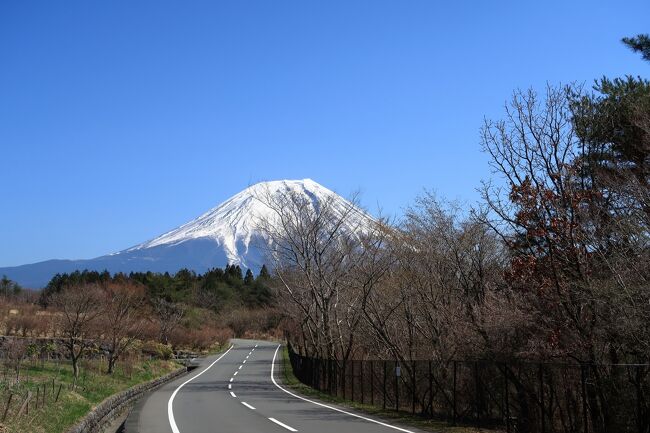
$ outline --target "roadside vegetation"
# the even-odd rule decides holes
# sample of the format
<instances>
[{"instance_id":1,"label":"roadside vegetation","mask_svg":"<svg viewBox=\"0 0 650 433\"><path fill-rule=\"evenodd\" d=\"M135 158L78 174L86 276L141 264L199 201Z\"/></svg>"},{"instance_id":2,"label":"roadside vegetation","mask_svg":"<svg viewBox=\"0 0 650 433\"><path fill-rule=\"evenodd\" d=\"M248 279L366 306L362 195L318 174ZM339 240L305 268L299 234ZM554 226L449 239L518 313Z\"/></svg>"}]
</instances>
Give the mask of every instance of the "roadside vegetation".
<instances>
[{"instance_id":1,"label":"roadside vegetation","mask_svg":"<svg viewBox=\"0 0 650 433\"><path fill-rule=\"evenodd\" d=\"M648 428L650 416L650 319L650 82L642 77L600 78L590 90L576 84L549 86L543 95L533 90L515 91L501 119L485 121L480 140L495 176L481 187L482 201L473 207L447 201L430 192L422 195L406 212L402 221L380 221L362 236L346 229L358 220L355 202L345 209L324 202L317 210L296 194L268 198L268 206L278 214L263 227L273 242L269 256L275 258L276 290L288 317L285 328L294 348L311 360L334 360L343 375L352 360L388 360L400 366L408 387L417 360L428 360L449 373L454 361L481 362L499 373L479 381L478 368L463 370L462 383L468 384L468 408L453 408L454 417L503 423L519 431L557 430L606 432ZM445 398L430 405L430 395L424 391L415 397L423 415L436 419L437 410L449 417L453 409ZM650 37L643 35L623 40L626 45L650 61ZM534 374L522 379L512 365L535 365ZM501 405L504 400L514 404L518 413L511 419ZM492 403L480 390L496 394ZM488 415L486 405L496 408Z\"/></svg>"},{"instance_id":2,"label":"roadside vegetation","mask_svg":"<svg viewBox=\"0 0 650 433\"><path fill-rule=\"evenodd\" d=\"M282 335L278 330L279 319L269 285L270 277L265 267L256 278L249 270L244 276L239 267L229 266L225 269L214 269L200 276L184 269L175 274L135 273L127 275L104 272L85 271L56 275L42 292L26 291L5 277L0 281L0 372L0 425L6 432L63 432L104 399L112 394L180 368L185 359L214 352L223 348L232 336L272 338Z\"/></svg>"},{"instance_id":3,"label":"roadside vegetation","mask_svg":"<svg viewBox=\"0 0 650 433\"><path fill-rule=\"evenodd\" d=\"M131 358L118 363L111 375L105 374L107 365L105 360L89 360L82 362L82 372L79 378L75 378L72 367L68 361L25 361L18 372L5 370L4 375L0 383L1 427L3 432L12 433L32 432L37 433L60 433L65 431L77 422L92 408L109 396L141 383L149 381L178 369L181 365L173 361L138 358Z\"/></svg>"},{"instance_id":4,"label":"roadside vegetation","mask_svg":"<svg viewBox=\"0 0 650 433\"><path fill-rule=\"evenodd\" d=\"M482 432L497 433L503 432L502 430L482 428L470 425L458 425L454 426L444 421L440 421L422 416L412 414L406 411L397 412L393 410L383 410L376 406L347 400L319 391L300 382L293 372L289 359L287 346L283 346L281 353L282 357L281 378L282 384L292 390L308 398L314 398L326 402L335 404L343 408L349 408L361 414L365 414L373 417L381 421L390 422L394 422L401 425L415 427L422 430L440 433L478 433Z\"/></svg>"}]
</instances>

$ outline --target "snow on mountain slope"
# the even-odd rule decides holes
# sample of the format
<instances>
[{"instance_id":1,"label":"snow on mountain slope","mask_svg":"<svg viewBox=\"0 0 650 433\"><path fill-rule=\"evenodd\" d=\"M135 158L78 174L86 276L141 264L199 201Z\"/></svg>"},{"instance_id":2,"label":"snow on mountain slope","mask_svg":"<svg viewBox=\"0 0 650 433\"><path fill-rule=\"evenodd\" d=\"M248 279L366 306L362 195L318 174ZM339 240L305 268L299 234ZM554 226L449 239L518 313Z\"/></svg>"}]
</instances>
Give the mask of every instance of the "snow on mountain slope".
<instances>
[{"instance_id":1,"label":"snow on mountain slope","mask_svg":"<svg viewBox=\"0 0 650 433\"><path fill-rule=\"evenodd\" d=\"M11 279L27 287L35 288L42 287L57 273L86 269L91 270L117 272L145 271L173 273L184 267L202 273L211 268L234 264L257 271L265 262L264 242L268 242L258 228L259 222L264 219L274 220L275 213L265 204L268 197L276 197L290 191L304 197L316 208L327 201L331 203L335 212L342 212L351 206L350 202L310 179L261 182L249 187L192 221L149 241L119 252L91 259L81 260L53 260L14 267L0 268L0 275L6 275ZM364 231L374 219L359 209L351 215L347 229L354 231Z\"/></svg>"},{"instance_id":2,"label":"snow on mountain slope","mask_svg":"<svg viewBox=\"0 0 650 433\"><path fill-rule=\"evenodd\" d=\"M334 208L342 211L350 206L349 202L330 190L310 179L302 180L284 180L263 182L252 185L194 220L156 238L119 253L128 253L165 245L175 245L194 239L211 239L221 247L230 264L238 264L244 267L257 267L262 265L246 260L251 248L256 248L254 240L261 238L262 234L256 229L261 221L266 219L273 221L275 214L265 202L267 197L289 192L302 195L316 206L328 200L332 200ZM356 216L362 218L373 219L359 211ZM254 256L259 261L261 252L256 251Z\"/></svg>"}]
</instances>

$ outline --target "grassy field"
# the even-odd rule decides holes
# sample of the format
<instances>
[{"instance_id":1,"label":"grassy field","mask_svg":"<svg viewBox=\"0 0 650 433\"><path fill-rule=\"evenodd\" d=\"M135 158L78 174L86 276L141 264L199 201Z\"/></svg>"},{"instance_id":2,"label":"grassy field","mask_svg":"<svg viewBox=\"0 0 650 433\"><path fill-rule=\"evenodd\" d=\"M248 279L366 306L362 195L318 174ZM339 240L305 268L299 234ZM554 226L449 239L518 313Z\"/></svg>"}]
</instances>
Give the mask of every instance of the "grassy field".
<instances>
[{"instance_id":1,"label":"grassy field","mask_svg":"<svg viewBox=\"0 0 650 433\"><path fill-rule=\"evenodd\" d=\"M72 367L66 362L40 362L26 363L21 369L19 379L16 380L15 372L5 369L0 381L0 420L0 432L5 433L63 433L91 409L107 397L137 384L157 378L179 368L179 364L172 361L152 360L143 360L120 364L114 374L110 376L103 373L106 365L98 361L85 362L76 385L73 385ZM25 404L29 392L32 396L28 404Z\"/></svg>"},{"instance_id":2,"label":"grassy field","mask_svg":"<svg viewBox=\"0 0 650 433\"><path fill-rule=\"evenodd\" d=\"M283 366L282 371L282 378L285 385L293 390L298 392L303 395L308 396L315 397L323 401L334 403L340 406L350 408L385 421L394 421L406 426L412 426L422 430L441 433L500 433L500 430L488 429L461 425L453 426L446 422L419 417L406 412L397 412L393 410L385 410L371 405L352 402L320 392L312 388L301 383L294 375L290 364L287 348L283 346L282 355Z\"/></svg>"}]
</instances>

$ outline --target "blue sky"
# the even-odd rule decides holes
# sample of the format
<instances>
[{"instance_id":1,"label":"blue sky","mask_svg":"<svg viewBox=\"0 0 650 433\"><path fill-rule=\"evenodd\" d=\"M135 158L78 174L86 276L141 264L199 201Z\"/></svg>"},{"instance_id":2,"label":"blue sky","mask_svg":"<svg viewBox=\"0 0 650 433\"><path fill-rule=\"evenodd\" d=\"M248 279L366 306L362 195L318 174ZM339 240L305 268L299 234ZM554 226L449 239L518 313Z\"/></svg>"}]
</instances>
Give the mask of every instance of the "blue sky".
<instances>
[{"instance_id":1,"label":"blue sky","mask_svg":"<svg viewBox=\"0 0 650 433\"><path fill-rule=\"evenodd\" d=\"M154 1L66 2L4 0L0 6L0 267L56 258L88 258L126 248L182 224L258 180L309 177L344 195L360 189L366 207L396 215L427 187L443 196L471 203L477 200L476 186L491 175L479 145L479 130L483 117L500 118L504 102L515 88L543 88L546 83L591 82L599 76L648 75L649 67L619 42L621 37L649 31L650 1L445 2L423 1Z\"/></svg>"}]
</instances>

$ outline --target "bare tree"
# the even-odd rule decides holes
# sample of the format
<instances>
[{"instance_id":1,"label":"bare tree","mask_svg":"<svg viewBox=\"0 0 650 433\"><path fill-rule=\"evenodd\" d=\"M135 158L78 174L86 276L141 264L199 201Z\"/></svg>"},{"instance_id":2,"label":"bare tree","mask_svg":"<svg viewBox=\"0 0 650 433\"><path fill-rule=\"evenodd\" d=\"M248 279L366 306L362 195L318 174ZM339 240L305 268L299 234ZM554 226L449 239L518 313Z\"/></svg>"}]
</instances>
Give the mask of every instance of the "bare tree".
<instances>
[{"instance_id":1,"label":"bare tree","mask_svg":"<svg viewBox=\"0 0 650 433\"><path fill-rule=\"evenodd\" d=\"M256 198L269 208L268 217L259 222L259 227L269 241L268 256L273 262L278 284L278 291L300 331L305 348L310 355L346 361L351 356L358 327L362 318L361 309L362 293L353 283L356 266L364 252L362 245L365 234L373 223L359 207L355 196L349 202L334 195L326 195L317 202L307 195L290 189L278 191L261 191Z\"/></svg>"},{"instance_id":2,"label":"bare tree","mask_svg":"<svg viewBox=\"0 0 650 433\"><path fill-rule=\"evenodd\" d=\"M2 345L2 352L6 366L14 370L16 377L16 381L20 381L20 370L23 362L26 358L28 354L28 348L25 341L17 338L7 338Z\"/></svg>"},{"instance_id":3,"label":"bare tree","mask_svg":"<svg viewBox=\"0 0 650 433\"><path fill-rule=\"evenodd\" d=\"M103 307L105 312L100 323L101 329L101 339L108 351L108 362L107 373L112 375L116 363L142 334L145 322L143 315L143 309L145 302L144 286L126 283L110 283L103 286Z\"/></svg>"},{"instance_id":4,"label":"bare tree","mask_svg":"<svg viewBox=\"0 0 650 433\"><path fill-rule=\"evenodd\" d=\"M95 328L94 324L103 313L101 301L101 288L94 284L75 287L67 287L60 292L52 295L52 305L56 308L59 321L58 326L64 341L64 345L72 362L73 372L76 381L79 374L79 363L93 342Z\"/></svg>"},{"instance_id":5,"label":"bare tree","mask_svg":"<svg viewBox=\"0 0 650 433\"><path fill-rule=\"evenodd\" d=\"M487 211L482 219L504 240L511 254L507 275L508 286L526 300L520 305L536 318L536 328L530 332L530 340L536 340L537 356L569 357L581 362L619 362L622 355L638 359L639 343L647 347L650 335L648 321L640 318L648 315L647 290L649 273L648 225L645 217L643 188L634 188L635 179L602 158L602 149L588 145L576 131L571 101L579 89L549 87L544 98L533 92L517 92L506 109L506 119L496 122L487 121L483 130L483 147L490 156L492 166L505 182L504 186L485 185L483 191Z\"/></svg>"},{"instance_id":6,"label":"bare tree","mask_svg":"<svg viewBox=\"0 0 650 433\"><path fill-rule=\"evenodd\" d=\"M169 344L171 334L180 323L185 314L185 310L182 305L170 302L162 298L153 299L153 308L155 315L159 321L159 341L164 344Z\"/></svg>"}]
</instances>

